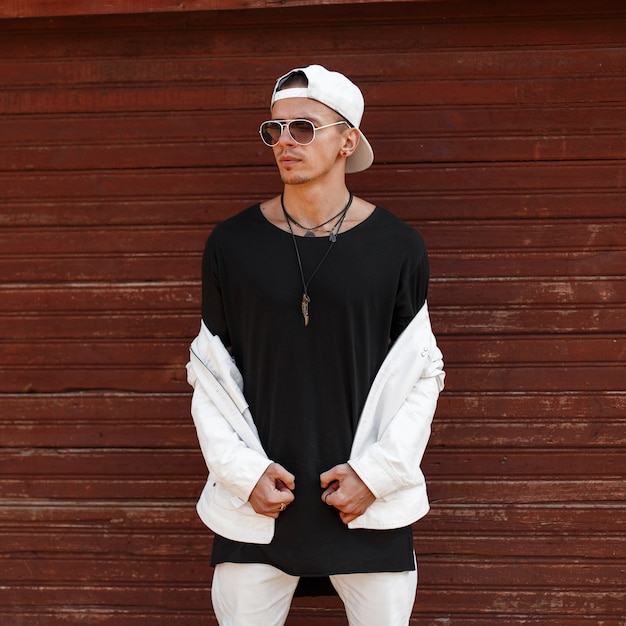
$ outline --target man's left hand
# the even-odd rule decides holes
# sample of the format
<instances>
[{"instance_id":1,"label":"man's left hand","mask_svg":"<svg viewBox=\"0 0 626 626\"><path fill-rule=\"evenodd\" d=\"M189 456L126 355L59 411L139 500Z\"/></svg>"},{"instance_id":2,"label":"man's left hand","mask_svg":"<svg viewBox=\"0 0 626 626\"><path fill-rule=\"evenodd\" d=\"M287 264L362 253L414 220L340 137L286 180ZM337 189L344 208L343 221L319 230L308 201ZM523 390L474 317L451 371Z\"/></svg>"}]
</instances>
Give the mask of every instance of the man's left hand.
<instances>
[{"instance_id":1,"label":"man's left hand","mask_svg":"<svg viewBox=\"0 0 626 626\"><path fill-rule=\"evenodd\" d=\"M343 523L347 524L363 514L366 510L376 499L373 494L349 464L345 463L336 466L320 475L320 484L324 491L321 498L325 503L338 509Z\"/></svg>"}]
</instances>

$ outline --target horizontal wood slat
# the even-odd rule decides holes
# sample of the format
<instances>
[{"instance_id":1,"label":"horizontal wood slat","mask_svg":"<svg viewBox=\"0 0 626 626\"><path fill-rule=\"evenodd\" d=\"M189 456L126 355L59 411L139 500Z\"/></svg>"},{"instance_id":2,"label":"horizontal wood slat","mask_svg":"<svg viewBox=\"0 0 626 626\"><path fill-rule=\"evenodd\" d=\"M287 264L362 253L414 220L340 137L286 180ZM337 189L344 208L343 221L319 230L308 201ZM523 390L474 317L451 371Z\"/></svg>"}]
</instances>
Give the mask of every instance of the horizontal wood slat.
<instances>
[{"instance_id":1,"label":"horizontal wood slat","mask_svg":"<svg viewBox=\"0 0 626 626\"><path fill-rule=\"evenodd\" d=\"M177 0L108 0L104 3L94 3L81 0L30 0L26 3L15 0L6 0L0 10L0 18L16 18L48 16L103 15L122 13L143 13L205 11L260 8L273 8L277 3L273 0L187 0L183 3ZM278 6L314 6L320 4L324 4L324 0L282 0ZM335 0L333 4L354 4L356 0ZM388 1L390 0L357 0L358 3Z\"/></svg>"},{"instance_id":2,"label":"horizontal wood slat","mask_svg":"<svg viewBox=\"0 0 626 626\"><path fill-rule=\"evenodd\" d=\"M565 86L565 92L548 101L560 102L571 93L577 93L595 77L599 82L590 93L596 93L606 84L622 85L626 54L623 49L595 46L587 48L581 45L566 56L559 49L528 50L449 50L444 53L423 51L405 54L401 60L393 56L383 68L379 54L365 52L360 56L364 66L369 68L369 82L364 84L375 105L381 99L388 100L385 91L401 95L395 100L396 104L432 102L438 87L444 88L448 79L458 81L459 91L446 90L446 100L471 95L480 99L492 96L496 102L506 102L507 88L518 87L516 97L523 99L548 92L556 93L558 87ZM119 90L125 90L128 83L143 96L153 91L167 97L165 90L159 90L175 81L181 83L181 105L186 101L185 95L216 92L224 95L226 102L247 103L255 96L262 103L265 92L264 85L258 85L244 98L240 99L243 86L223 75L210 58L193 56L185 57L184 52L173 59L156 58L138 59L130 65L121 58L96 58L88 65L75 61L56 63L28 61L28 73L23 73L23 62L0 63L0 70L10 88L4 101L14 106L20 103L19 92L30 86L61 103L60 97L81 94L102 98L101 103L114 102L96 90L99 84L106 84L113 96ZM424 65L419 80L401 88L403 81L414 78L413 69L418 61ZM52 88L60 82L68 88L69 94L55 93ZM492 85L497 79L499 88L505 87L504 93L488 87L477 91L478 86ZM244 72L247 64L252 70L254 61L248 58L241 61ZM612 99L607 98L606 102L620 102L620 92ZM468 78L467 66L477 73ZM596 76L599 65L603 68L602 76ZM387 78L383 84L377 81L378 76ZM186 82L194 82L194 88L187 87ZM589 98L581 97L578 102L587 102ZM209 102L220 103L219 99L211 98Z\"/></svg>"},{"instance_id":3,"label":"horizontal wood slat","mask_svg":"<svg viewBox=\"0 0 626 626\"><path fill-rule=\"evenodd\" d=\"M185 367L190 341L199 329L201 248L212 227L233 213L281 191L271 152L257 139L274 79L289 68L316 61L349 74L363 89L367 105L362 127L375 149L375 165L348 180L353 192L388 208L421 231L429 249L432 277L429 295L432 323L445 356L447 377L423 463L433 510L414 526L420 583L411 625L624 626L626 393L626 215L623 202L626 177L626 5L619 0L332 2L307 1L234 3L112 0L108 2L2 2L0 18L0 335L0 623L9 625L188 626L216 624L210 602L212 536L194 511L207 472L191 418ZM347 625L339 598L296 598L286 626Z\"/></svg>"}]
</instances>

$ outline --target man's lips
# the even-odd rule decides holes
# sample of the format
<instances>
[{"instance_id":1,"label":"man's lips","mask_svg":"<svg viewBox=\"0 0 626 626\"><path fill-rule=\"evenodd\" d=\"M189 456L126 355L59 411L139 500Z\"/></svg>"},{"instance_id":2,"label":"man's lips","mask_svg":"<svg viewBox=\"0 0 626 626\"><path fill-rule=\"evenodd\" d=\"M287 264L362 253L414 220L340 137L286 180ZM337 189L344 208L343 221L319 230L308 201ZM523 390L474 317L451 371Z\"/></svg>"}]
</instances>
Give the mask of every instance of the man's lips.
<instances>
[{"instance_id":1,"label":"man's lips","mask_svg":"<svg viewBox=\"0 0 626 626\"><path fill-rule=\"evenodd\" d=\"M295 163L300 161L301 159L297 155L289 154L282 154L278 156L277 160L279 164L283 164L287 165Z\"/></svg>"}]
</instances>

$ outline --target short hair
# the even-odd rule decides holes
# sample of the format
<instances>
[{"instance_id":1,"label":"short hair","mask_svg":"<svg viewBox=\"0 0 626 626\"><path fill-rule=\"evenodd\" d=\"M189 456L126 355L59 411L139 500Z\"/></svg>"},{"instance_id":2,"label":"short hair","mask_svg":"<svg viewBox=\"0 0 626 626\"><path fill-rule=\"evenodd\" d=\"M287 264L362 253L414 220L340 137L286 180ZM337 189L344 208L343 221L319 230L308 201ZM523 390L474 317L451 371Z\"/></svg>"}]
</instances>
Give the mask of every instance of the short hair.
<instances>
[{"instance_id":1,"label":"short hair","mask_svg":"<svg viewBox=\"0 0 626 626\"><path fill-rule=\"evenodd\" d=\"M277 87L277 91L280 91L284 89L295 87L308 87L308 79L305 73L296 69L281 80Z\"/></svg>"}]
</instances>

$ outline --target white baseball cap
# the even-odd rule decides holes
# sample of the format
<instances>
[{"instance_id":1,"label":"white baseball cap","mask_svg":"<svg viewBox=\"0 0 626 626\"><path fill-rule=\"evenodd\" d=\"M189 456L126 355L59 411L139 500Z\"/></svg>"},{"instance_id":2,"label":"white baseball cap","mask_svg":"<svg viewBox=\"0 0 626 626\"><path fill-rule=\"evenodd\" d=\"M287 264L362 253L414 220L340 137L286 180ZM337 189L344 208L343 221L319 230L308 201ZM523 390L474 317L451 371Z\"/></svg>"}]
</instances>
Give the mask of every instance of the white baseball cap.
<instances>
[{"instance_id":1,"label":"white baseball cap","mask_svg":"<svg viewBox=\"0 0 626 626\"><path fill-rule=\"evenodd\" d=\"M295 69L280 77L277 81L272 95L271 106L278 100L296 97L304 97L318 101L334 110L353 126L359 130L360 136L360 141L355 152L346 160L346 173L355 173L368 169L373 162L373 151L365 136L359 128L364 110L364 98L359 88L341 73L330 71L319 65L312 65ZM281 88L288 78L297 73L303 74L307 81L307 86L302 88Z\"/></svg>"}]
</instances>

